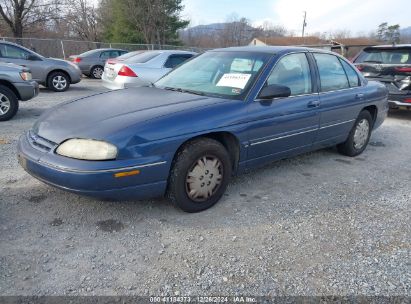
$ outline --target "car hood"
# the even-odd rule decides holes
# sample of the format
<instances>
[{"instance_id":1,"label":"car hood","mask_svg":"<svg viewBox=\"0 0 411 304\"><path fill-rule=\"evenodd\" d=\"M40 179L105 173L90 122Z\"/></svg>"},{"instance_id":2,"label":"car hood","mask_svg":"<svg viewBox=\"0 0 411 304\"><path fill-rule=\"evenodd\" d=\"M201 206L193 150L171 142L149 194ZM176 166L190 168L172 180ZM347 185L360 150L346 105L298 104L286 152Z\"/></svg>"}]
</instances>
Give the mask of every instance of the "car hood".
<instances>
[{"instance_id":1,"label":"car hood","mask_svg":"<svg viewBox=\"0 0 411 304\"><path fill-rule=\"evenodd\" d=\"M166 115L212 104L223 102L224 99L207 97L172 91L151 87L141 87L107 92L98 94L61 104L42 115L33 127L33 131L40 136L55 143L60 143L65 140L71 138L81 138L104 139L112 137L114 133L129 127L144 123L151 119Z\"/></svg>"}]
</instances>

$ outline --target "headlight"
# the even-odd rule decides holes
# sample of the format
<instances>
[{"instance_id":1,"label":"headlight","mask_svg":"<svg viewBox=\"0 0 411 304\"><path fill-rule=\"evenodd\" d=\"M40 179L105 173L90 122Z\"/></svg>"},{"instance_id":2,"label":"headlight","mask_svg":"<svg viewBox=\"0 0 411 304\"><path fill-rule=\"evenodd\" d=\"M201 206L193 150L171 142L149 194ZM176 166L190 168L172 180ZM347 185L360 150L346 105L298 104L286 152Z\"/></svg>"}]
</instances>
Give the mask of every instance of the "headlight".
<instances>
[{"instance_id":1,"label":"headlight","mask_svg":"<svg viewBox=\"0 0 411 304\"><path fill-rule=\"evenodd\" d=\"M28 80L32 80L32 74L30 72L24 71L26 72L20 72L20 75L23 80L28 81Z\"/></svg>"},{"instance_id":2,"label":"headlight","mask_svg":"<svg viewBox=\"0 0 411 304\"><path fill-rule=\"evenodd\" d=\"M86 160L111 160L116 158L117 154L117 148L113 145L107 142L89 139L69 139L61 144L57 149L56 153L60 155L72 158Z\"/></svg>"}]
</instances>

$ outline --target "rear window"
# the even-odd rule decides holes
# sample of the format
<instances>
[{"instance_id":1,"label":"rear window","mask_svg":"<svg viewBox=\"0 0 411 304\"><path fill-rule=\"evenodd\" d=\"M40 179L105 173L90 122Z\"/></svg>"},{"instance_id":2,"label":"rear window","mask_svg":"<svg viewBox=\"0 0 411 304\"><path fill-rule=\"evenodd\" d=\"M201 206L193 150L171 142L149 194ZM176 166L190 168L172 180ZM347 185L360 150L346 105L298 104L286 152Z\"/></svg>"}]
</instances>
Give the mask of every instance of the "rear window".
<instances>
[{"instance_id":1,"label":"rear window","mask_svg":"<svg viewBox=\"0 0 411 304\"><path fill-rule=\"evenodd\" d=\"M368 49L364 49L355 61L355 63L365 63L369 62L369 63L392 64L411 64L411 49L381 49L372 48Z\"/></svg>"},{"instance_id":2,"label":"rear window","mask_svg":"<svg viewBox=\"0 0 411 304\"><path fill-rule=\"evenodd\" d=\"M146 52L137 55L125 60L126 62L131 63L145 63L160 55L160 52Z\"/></svg>"},{"instance_id":3,"label":"rear window","mask_svg":"<svg viewBox=\"0 0 411 304\"><path fill-rule=\"evenodd\" d=\"M125 60L127 59L142 53L145 51L135 51L127 53L126 53L116 58L119 59Z\"/></svg>"}]
</instances>

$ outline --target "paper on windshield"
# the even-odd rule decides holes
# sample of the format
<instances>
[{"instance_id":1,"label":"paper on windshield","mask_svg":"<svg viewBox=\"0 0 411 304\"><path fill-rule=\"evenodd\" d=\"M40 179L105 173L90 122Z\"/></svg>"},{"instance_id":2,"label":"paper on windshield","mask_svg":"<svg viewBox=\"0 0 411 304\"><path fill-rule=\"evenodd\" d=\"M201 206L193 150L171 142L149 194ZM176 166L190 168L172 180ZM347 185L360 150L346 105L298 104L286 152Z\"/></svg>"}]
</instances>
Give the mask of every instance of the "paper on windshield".
<instances>
[{"instance_id":1,"label":"paper on windshield","mask_svg":"<svg viewBox=\"0 0 411 304\"><path fill-rule=\"evenodd\" d=\"M244 89L249 80L251 76L251 74L236 73L228 73L223 75L219 81L216 86L232 87L235 88Z\"/></svg>"}]
</instances>

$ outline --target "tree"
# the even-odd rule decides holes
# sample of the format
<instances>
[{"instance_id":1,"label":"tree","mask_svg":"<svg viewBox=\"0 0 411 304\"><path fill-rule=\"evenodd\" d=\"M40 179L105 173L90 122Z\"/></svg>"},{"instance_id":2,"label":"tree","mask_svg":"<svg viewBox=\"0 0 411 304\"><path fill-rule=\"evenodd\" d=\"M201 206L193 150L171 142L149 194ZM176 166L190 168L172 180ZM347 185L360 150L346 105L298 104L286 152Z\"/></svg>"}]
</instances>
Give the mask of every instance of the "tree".
<instances>
[{"instance_id":1,"label":"tree","mask_svg":"<svg viewBox=\"0 0 411 304\"><path fill-rule=\"evenodd\" d=\"M86 0L69 0L68 5L68 10L65 19L67 20L69 31L73 32L78 38L85 40L94 41L99 41L101 32L99 21L98 11L96 7Z\"/></svg>"},{"instance_id":2,"label":"tree","mask_svg":"<svg viewBox=\"0 0 411 304\"><path fill-rule=\"evenodd\" d=\"M56 17L59 10L58 11L59 0L0 0L0 16L10 29L14 37L21 38L26 30L37 24L46 22Z\"/></svg>"},{"instance_id":3,"label":"tree","mask_svg":"<svg viewBox=\"0 0 411 304\"><path fill-rule=\"evenodd\" d=\"M387 27L388 26L387 22L383 22L385 23L381 23L378 27L377 32L377 39L381 41L385 41L386 37Z\"/></svg>"},{"instance_id":4,"label":"tree","mask_svg":"<svg viewBox=\"0 0 411 304\"><path fill-rule=\"evenodd\" d=\"M383 41L387 43L399 43L400 41L400 26L397 24L393 25L389 25L387 24L389 23L385 22L380 24L377 30L377 38L379 41Z\"/></svg>"}]
</instances>

